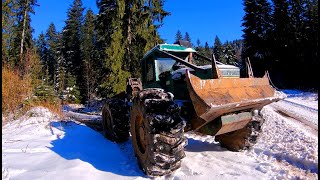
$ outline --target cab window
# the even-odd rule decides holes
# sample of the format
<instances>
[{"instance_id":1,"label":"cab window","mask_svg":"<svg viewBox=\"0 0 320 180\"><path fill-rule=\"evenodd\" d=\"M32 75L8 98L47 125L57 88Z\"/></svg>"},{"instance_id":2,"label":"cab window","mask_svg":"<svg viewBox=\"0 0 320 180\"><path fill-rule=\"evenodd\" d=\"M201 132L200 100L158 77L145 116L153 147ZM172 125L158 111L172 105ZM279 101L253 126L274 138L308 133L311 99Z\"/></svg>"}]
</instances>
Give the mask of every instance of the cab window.
<instances>
[{"instance_id":1,"label":"cab window","mask_svg":"<svg viewBox=\"0 0 320 180\"><path fill-rule=\"evenodd\" d=\"M155 69L156 77L156 81L159 81L160 80L159 77L160 74L167 71L171 71L172 67L175 62L175 61L170 58L157 58L159 59L155 60Z\"/></svg>"}]
</instances>

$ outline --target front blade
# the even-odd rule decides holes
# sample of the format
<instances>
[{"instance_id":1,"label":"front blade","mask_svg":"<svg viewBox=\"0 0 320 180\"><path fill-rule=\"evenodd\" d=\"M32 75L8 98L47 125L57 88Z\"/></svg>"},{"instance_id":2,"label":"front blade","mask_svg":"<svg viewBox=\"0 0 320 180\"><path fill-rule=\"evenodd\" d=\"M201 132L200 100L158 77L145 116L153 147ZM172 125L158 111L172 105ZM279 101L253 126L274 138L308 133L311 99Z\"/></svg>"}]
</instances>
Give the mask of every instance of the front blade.
<instances>
[{"instance_id":1,"label":"front blade","mask_svg":"<svg viewBox=\"0 0 320 180\"><path fill-rule=\"evenodd\" d=\"M198 116L207 121L210 121L224 114L227 114L232 112L248 110L249 111L252 109L259 109L266 105L279 100L285 98L284 94L276 90L270 85L267 77L259 78L229 78L213 79L203 80L193 75L187 70L186 77L188 90L196 112Z\"/></svg>"}]
</instances>

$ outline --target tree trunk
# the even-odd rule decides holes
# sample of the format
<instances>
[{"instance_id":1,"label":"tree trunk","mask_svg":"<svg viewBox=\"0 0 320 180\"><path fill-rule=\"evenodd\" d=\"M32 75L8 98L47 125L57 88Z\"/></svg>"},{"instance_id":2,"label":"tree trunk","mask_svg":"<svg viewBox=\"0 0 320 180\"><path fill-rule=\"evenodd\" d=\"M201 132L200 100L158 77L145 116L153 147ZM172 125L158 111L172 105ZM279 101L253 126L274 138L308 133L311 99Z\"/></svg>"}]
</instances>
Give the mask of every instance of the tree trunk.
<instances>
[{"instance_id":1,"label":"tree trunk","mask_svg":"<svg viewBox=\"0 0 320 180\"><path fill-rule=\"evenodd\" d=\"M25 36L25 31L26 21L28 6L28 0L26 0L26 6L24 14L23 26L21 39L20 52L20 63L22 63L23 55L23 47Z\"/></svg>"}]
</instances>

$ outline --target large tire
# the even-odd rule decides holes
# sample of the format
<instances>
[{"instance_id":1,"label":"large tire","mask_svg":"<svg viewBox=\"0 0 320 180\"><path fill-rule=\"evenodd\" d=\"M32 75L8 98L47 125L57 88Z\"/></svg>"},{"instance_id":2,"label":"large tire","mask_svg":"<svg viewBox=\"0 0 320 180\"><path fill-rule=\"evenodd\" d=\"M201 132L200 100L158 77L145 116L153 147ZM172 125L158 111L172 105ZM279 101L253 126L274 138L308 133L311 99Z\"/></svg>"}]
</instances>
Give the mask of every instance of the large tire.
<instances>
[{"instance_id":1,"label":"large tire","mask_svg":"<svg viewBox=\"0 0 320 180\"><path fill-rule=\"evenodd\" d=\"M185 157L184 148L187 144L187 140L184 136L184 131L185 123L179 114L179 108L172 100L173 96L171 93L167 93L160 89L147 89L142 91L134 98L131 110L131 122L130 120L131 127L132 143L140 168L149 176L160 176L170 174L181 166L181 160Z\"/></svg>"},{"instance_id":2,"label":"large tire","mask_svg":"<svg viewBox=\"0 0 320 180\"><path fill-rule=\"evenodd\" d=\"M258 138L261 133L264 120L261 115L254 115L252 119L247 125L247 126L241 129L227 133L215 136L215 140L219 142L221 146L226 148L231 151L238 151L250 149L257 142Z\"/></svg>"},{"instance_id":3,"label":"large tire","mask_svg":"<svg viewBox=\"0 0 320 180\"><path fill-rule=\"evenodd\" d=\"M118 142L124 142L128 140L129 136L129 113L128 108L126 104L123 100L119 99L109 99L105 104L103 107L102 112L102 119L103 133L105 137L113 141Z\"/></svg>"}]
</instances>

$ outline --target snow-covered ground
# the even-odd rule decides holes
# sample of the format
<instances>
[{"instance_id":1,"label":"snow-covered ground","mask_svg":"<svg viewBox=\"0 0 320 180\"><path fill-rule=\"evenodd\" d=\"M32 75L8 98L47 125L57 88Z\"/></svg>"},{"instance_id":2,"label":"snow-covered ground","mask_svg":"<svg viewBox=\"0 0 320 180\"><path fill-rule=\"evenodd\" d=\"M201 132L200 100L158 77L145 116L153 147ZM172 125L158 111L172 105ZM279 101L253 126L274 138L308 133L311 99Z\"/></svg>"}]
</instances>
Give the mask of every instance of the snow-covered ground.
<instances>
[{"instance_id":1,"label":"snow-covered ground","mask_svg":"<svg viewBox=\"0 0 320 180\"><path fill-rule=\"evenodd\" d=\"M263 108L262 112L266 121L263 128L263 132L255 146L250 150L239 152L231 152L219 146L212 136L201 135L190 132L185 134L188 139L188 144L185 149L186 155L182 163L182 167L173 174L165 177L160 177L155 179L288 179L318 179L318 116L314 116L318 109L318 94L312 93L304 93L300 91L284 90L288 96L285 100L274 103ZM121 144L114 143L104 138L101 133L92 129L81 123L66 118L62 119L42 107L35 107L18 120L12 121L2 127L2 179L104 179L149 179L138 167L131 144L131 139ZM72 111L78 108L84 108L73 105L64 108L66 116L76 119L92 119L99 120L100 116L88 114L88 108L85 114Z\"/></svg>"},{"instance_id":2,"label":"snow-covered ground","mask_svg":"<svg viewBox=\"0 0 320 180\"><path fill-rule=\"evenodd\" d=\"M318 95L317 93L305 92L297 90L283 90L283 92L287 94L288 98L285 100L292 102L304 105L308 107L313 108L317 110L318 110Z\"/></svg>"}]
</instances>

